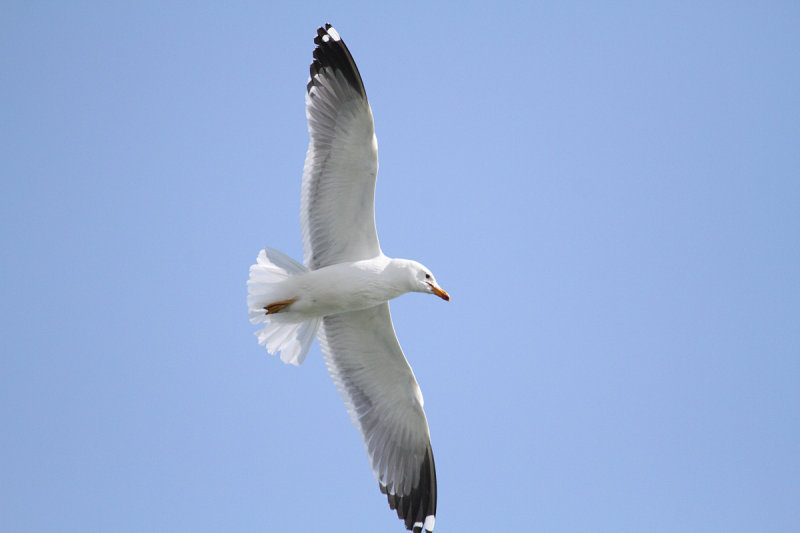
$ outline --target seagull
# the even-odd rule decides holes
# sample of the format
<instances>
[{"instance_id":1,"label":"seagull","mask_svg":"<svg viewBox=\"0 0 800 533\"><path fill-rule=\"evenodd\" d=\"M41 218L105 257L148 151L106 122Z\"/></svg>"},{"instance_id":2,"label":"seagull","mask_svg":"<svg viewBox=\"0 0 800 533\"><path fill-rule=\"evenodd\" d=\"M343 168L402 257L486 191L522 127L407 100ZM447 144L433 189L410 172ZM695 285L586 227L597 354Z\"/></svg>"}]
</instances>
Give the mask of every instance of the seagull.
<instances>
[{"instance_id":1,"label":"seagull","mask_svg":"<svg viewBox=\"0 0 800 533\"><path fill-rule=\"evenodd\" d=\"M377 148L372 113L358 68L340 35L329 23L317 30L305 101L310 140L302 178L301 221L305 265L269 247L259 252L256 263L249 268L248 303L250 322L264 326L254 333L270 354L280 353L281 361L300 366L316 336L319 340L325 363L353 422L361 433L370 464L381 491L409 531L431 533L434 528L437 499L436 473L421 391L396 337L387 301L409 292L431 293L449 302L449 294L440 287L430 270L416 261L386 257L379 246L374 216L374 195L378 165Z\"/></svg>"}]
</instances>

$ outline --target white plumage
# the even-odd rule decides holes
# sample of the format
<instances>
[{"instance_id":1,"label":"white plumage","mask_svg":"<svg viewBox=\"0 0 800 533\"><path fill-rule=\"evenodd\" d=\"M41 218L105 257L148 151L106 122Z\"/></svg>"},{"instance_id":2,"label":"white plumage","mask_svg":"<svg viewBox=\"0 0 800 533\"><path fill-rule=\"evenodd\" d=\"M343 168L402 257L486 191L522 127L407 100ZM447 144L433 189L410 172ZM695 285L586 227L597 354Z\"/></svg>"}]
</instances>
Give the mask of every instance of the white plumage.
<instances>
[{"instance_id":1,"label":"white plumage","mask_svg":"<svg viewBox=\"0 0 800 533\"><path fill-rule=\"evenodd\" d=\"M421 391L397 340L391 320L388 301L409 291L429 293L450 300L428 269L415 261L387 258L380 249L374 220L374 195L378 161L372 114L358 69L339 34L329 24L318 30L306 97L306 110L310 139L302 181L301 214L305 267L273 249L262 250L250 271L248 302L251 323L265 325L255 334L271 354L280 352L282 361L298 365L302 363L314 339L318 335L327 367L354 423L361 433L372 469L383 492L408 529L433 531L436 508L436 474Z\"/></svg>"}]
</instances>

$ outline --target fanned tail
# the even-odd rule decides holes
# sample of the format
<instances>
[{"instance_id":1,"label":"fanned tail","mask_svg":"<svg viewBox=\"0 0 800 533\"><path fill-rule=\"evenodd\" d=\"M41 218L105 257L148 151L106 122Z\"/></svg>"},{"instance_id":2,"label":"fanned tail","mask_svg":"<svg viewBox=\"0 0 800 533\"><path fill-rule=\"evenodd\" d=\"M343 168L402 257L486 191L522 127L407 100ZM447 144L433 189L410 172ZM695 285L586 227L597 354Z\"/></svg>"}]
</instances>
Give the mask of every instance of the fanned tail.
<instances>
[{"instance_id":1,"label":"fanned tail","mask_svg":"<svg viewBox=\"0 0 800 533\"><path fill-rule=\"evenodd\" d=\"M256 264L251 265L248 283L248 302L250 321L254 324L265 324L262 328L255 332L258 337L259 344L264 345L270 354L280 353L281 361L299 366L305 358L316 336L321 320L317 318L298 322L290 320L283 313L268 314L265 308L271 304L291 299L291 295L287 294L284 282L291 276L309 270L301 264L275 249L267 248L259 253Z\"/></svg>"}]
</instances>

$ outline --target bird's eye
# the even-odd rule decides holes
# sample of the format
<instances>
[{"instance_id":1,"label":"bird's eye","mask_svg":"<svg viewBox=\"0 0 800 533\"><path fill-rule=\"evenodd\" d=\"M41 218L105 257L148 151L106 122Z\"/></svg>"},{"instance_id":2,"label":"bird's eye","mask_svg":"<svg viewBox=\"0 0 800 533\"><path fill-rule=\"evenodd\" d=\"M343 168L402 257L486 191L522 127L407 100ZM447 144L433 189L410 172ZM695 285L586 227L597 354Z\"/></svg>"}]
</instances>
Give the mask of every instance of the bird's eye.
<instances>
[{"instance_id":1,"label":"bird's eye","mask_svg":"<svg viewBox=\"0 0 800 533\"><path fill-rule=\"evenodd\" d=\"M428 273L426 273L425 276L426 279L430 279L431 277L432 276Z\"/></svg>"}]
</instances>

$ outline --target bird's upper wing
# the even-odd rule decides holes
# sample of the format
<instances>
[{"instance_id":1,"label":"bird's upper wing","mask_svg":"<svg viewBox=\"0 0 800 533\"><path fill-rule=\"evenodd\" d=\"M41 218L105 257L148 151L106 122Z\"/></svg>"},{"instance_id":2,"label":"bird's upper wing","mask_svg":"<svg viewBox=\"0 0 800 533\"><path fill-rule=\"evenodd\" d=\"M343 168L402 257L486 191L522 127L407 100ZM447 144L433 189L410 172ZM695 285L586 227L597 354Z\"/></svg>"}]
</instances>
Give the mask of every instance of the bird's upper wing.
<instances>
[{"instance_id":1,"label":"bird's upper wing","mask_svg":"<svg viewBox=\"0 0 800 533\"><path fill-rule=\"evenodd\" d=\"M346 405L352 421L360 430L372 468L382 491L387 495L391 508L396 510L408 529L432 531L436 509L436 475L427 422L423 409L423 400L418 384L397 340L392 323L388 303L367 309L324 317L320 335L321 345L327 367Z\"/></svg>"},{"instance_id":2,"label":"bird's upper wing","mask_svg":"<svg viewBox=\"0 0 800 533\"><path fill-rule=\"evenodd\" d=\"M303 173L301 216L305 264L313 270L336 263L372 258L380 254L374 216L374 193L378 166L377 147L372 114L359 72L346 46L334 28L327 24L324 28L319 28L315 40L314 60L310 67L311 78L307 85L306 110L310 140Z\"/></svg>"}]
</instances>

